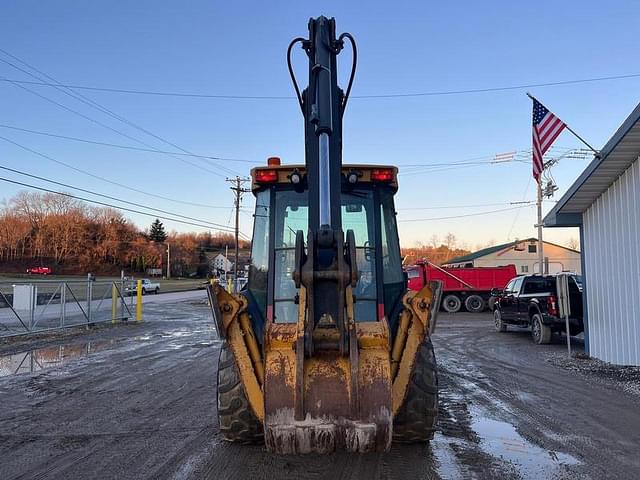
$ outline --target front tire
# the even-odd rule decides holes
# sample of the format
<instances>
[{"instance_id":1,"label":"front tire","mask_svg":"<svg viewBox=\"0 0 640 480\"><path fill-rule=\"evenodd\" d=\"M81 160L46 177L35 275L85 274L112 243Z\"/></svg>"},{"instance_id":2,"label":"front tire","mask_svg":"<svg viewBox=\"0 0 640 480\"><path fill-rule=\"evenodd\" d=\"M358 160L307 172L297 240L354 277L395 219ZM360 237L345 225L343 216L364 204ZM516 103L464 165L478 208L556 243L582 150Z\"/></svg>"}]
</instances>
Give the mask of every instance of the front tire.
<instances>
[{"instance_id":1,"label":"front tire","mask_svg":"<svg viewBox=\"0 0 640 480\"><path fill-rule=\"evenodd\" d=\"M507 330L507 326L503 321L501 317L501 312L497 307L494 311L494 324L496 331L501 332L506 332Z\"/></svg>"},{"instance_id":2,"label":"front tire","mask_svg":"<svg viewBox=\"0 0 640 480\"><path fill-rule=\"evenodd\" d=\"M462 303L461 299L457 295L451 294L444 297L442 301L442 306L445 311L449 313L457 313L461 309Z\"/></svg>"},{"instance_id":3,"label":"front tire","mask_svg":"<svg viewBox=\"0 0 640 480\"><path fill-rule=\"evenodd\" d=\"M532 337L535 344L546 344L550 343L552 332L550 327L543 324L541 314L535 314L532 318Z\"/></svg>"},{"instance_id":4,"label":"front tire","mask_svg":"<svg viewBox=\"0 0 640 480\"><path fill-rule=\"evenodd\" d=\"M240 379L234 357L225 340L222 347L218 361L217 384L217 409L220 433L226 441L237 442L243 444L258 444L264 441L262 424L255 415L250 406Z\"/></svg>"},{"instance_id":5,"label":"front tire","mask_svg":"<svg viewBox=\"0 0 640 480\"><path fill-rule=\"evenodd\" d=\"M436 428L438 408L438 384L437 367L432 343L430 337L424 340L418 352L415 365L411 375L405 400L393 421L393 440L402 443L426 442L432 439Z\"/></svg>"}]
</instances>

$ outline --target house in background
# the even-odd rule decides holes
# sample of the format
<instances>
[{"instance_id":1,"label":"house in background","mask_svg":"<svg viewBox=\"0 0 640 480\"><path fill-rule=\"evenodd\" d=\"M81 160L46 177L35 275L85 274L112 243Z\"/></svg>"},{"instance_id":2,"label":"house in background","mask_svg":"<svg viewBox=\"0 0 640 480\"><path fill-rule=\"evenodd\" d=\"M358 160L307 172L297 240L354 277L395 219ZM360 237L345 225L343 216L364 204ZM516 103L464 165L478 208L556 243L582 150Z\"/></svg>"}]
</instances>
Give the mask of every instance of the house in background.
<instances>
[{"instance_id":1,"label":"house in background","mask_svg":"<svg viewBox=\"0 0 640 480\"><path fill-rule=\"evenodd\" d=\"M529 238L486 248L470 254L449 260L444 266L449 267L494 267L515 264L518 274L539 273L538 252L538 242L536 238ZM544 242L545 271L549 273L555 273L566 271L581 273L581 256L580 252L569 248L548 242Z\"/></svg>"},{"instance_id":2,"label":"house in background","mask_svg":"<svg viewBox=\"0 0 640 480\"><path fill-rule=\"evenodd\" d=\"M226 256L219 252L210 262L211 270L215 272L229 272L233 270L233 262L229 260Z\"/></svg>"},{"instance_id":3,"label":"house in background","mask_svg":"<svg viewBox=\"0 0 640 480\"><path fill-rule=\"evenodd\" d=\"M613 136L544 219L544 227L579 227L583 254L583 271L585 327L585 350L589 355L614 364L640 366L640 233L640 103Z\"/></svg>"}]
</instances>

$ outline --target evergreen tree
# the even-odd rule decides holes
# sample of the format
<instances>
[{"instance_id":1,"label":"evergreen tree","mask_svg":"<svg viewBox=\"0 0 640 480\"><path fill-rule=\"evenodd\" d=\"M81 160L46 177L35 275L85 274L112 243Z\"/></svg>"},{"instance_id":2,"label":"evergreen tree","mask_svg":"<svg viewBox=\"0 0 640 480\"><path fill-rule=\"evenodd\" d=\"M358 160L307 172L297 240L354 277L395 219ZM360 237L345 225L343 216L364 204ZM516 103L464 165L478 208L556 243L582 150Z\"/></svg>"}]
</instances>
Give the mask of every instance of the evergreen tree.
<instances>
[{"instance_id":1,"label":"evergreen tree","mask_svg":"<svg viewBox=\"0 0 640 480\"><path fill-rule=\"evenodd\" d=\"M162 243L167 239L167 235L164 229L162 222L157 218L151 225L149 233L149 239L155 242Z\"/></svg>"}]
</instances>

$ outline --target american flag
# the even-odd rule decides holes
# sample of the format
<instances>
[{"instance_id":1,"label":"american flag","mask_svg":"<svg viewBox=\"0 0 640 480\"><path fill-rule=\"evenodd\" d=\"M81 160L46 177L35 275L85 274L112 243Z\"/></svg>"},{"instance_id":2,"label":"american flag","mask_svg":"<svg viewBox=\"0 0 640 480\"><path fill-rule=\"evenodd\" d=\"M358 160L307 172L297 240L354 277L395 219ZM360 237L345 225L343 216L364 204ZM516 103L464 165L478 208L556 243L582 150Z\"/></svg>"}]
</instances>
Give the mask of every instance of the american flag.
<instances>
[{"instance_id":1,"label":"american flag","mask_svg":"<svg viewBox=\"0 0 640 480\"><path fill-rule=\"evenodd\" d=\"M555 140L560 134L566 125L533 97L533 175L537 182L540 183L540 176L544 168L543 160L543 156Z\"/></svg>"}]
</instances>

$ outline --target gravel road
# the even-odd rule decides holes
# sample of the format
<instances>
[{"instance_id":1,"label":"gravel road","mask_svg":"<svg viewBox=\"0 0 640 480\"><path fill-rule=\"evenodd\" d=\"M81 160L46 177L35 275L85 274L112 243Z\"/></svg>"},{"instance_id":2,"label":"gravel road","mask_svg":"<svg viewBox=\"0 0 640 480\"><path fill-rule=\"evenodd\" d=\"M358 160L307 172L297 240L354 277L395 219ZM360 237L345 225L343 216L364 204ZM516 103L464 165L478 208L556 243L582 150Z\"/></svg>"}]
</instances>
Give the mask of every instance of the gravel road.
<instances>
[{"instance_id":1,"label":"gravel road","mask_svg":"<svg viewBox=\"0 0 640 480\"><path fill-rule=\"evenodd\" d=\"M561 361L565 346L560 336L551 346L534 346L527 331L493 332L490 314L441 315L434 342L440 370L441 400L439 431L431 445L395 445L389 454L351 455L339 452L328 456L272 456L260 448L224 443L217 434L215 380L219 341L201 295L187 300L145 304L145 323L101 327L0 344L0 479L60 478L133 478L137 479L192 478L233 479L397 479L637 478L640 471L640 397L615 375L598 374L597 368L580 368L581 363L591 365L588 360Z\"/></svg>"}]
</instances>

